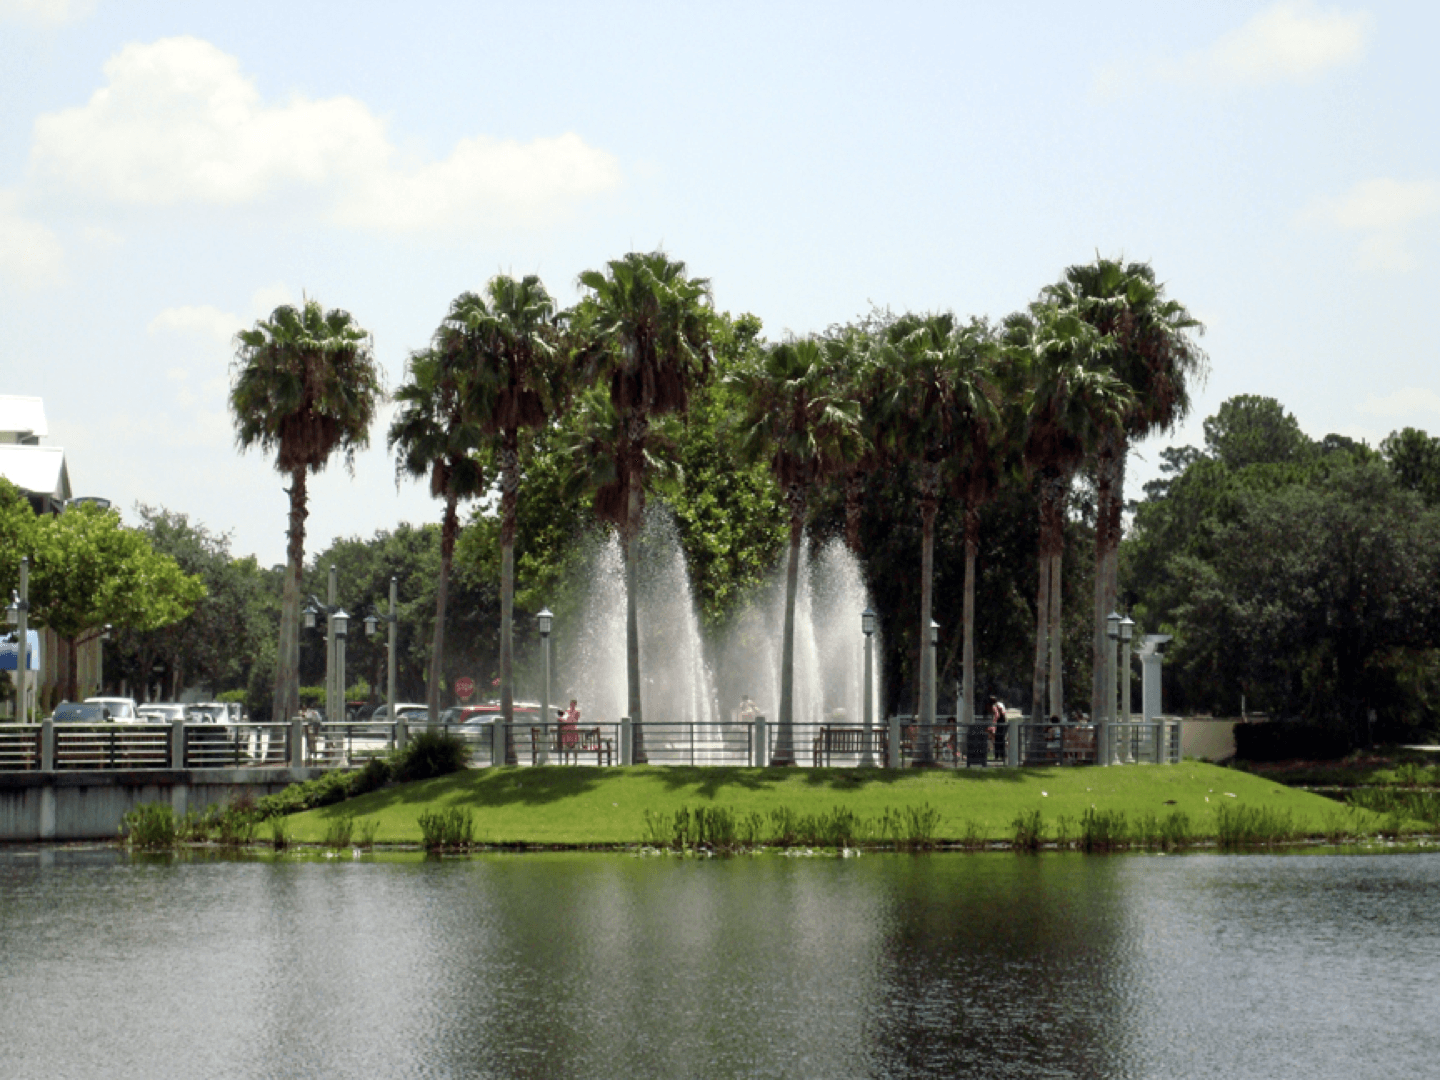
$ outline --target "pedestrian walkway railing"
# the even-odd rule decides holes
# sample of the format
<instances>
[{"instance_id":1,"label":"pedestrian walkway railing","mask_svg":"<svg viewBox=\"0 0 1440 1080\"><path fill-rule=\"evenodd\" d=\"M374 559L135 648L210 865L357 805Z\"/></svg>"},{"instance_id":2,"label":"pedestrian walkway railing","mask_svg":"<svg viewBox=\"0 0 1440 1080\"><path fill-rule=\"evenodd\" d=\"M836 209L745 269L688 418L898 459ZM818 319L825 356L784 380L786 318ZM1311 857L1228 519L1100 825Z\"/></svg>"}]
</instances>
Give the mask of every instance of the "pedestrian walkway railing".
<instances>
[{"instance_id":1,"label":"pedestrian walkway railing","mask_svg":"<svg viewBox=\"0 0 1440 1080\"><path fill-rule=\"evenodd\" d=\"M665 720L583 723L575 728L526 721L452 724L357 722L109 724L0 724L0 772L233 768L360 767L369 758L394 750L409 735L429 727L465 740L473 765L576 765L647 764L672 766L931 767L941 768L1042 767L1179 762L1181 749L1180 723L1176 720L1099 723L958 723L944 716L931 726L900 715L869 727L841 722L805 721L782 726L760 717L744 721L714 722Z\"/></svg>"}]
</instances>

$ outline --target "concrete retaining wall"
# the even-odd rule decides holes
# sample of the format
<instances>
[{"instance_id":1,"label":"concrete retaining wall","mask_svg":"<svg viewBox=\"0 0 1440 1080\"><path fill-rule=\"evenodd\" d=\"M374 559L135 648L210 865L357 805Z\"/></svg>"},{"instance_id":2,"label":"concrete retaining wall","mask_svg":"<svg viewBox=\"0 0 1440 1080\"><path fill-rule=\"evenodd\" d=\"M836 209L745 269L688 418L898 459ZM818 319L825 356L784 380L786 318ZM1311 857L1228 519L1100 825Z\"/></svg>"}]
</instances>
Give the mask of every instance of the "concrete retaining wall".
<instances>
[{"instance_id":1,"label":"concrete retaining wall","mask_svg":"<svg viewBox=\"0 0 1440 1080\"><path fill-rule=\"evenodd\" d=\"M0 841L72 841L116 838L125 813L142 803L169 803L177 815L231 802L243 796L256 799L321 774L321 769L206 769L162 771L50 772L7 773L0 776Z\"/></svg>"}]
</instances>

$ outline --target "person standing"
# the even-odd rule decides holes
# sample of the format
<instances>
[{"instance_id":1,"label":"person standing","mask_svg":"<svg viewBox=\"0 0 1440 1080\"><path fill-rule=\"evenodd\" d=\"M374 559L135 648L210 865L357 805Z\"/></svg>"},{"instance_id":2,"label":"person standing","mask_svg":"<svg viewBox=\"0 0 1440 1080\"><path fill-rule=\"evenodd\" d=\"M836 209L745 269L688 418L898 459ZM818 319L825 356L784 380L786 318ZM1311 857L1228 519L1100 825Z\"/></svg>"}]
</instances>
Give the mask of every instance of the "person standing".
<instances>
[{"instance_id":1,"label":"person standing","mask_svg":"<svg viewBox=\"0 0 1440 1080\"><path fill-rule=\"evenodd\" d=\"M580 719L580 712L577 699L571 698L568 709L562 714L559 725L562 762L566 754L576 751L579 743L578 727Z\"/></svg>"}]
</instances>

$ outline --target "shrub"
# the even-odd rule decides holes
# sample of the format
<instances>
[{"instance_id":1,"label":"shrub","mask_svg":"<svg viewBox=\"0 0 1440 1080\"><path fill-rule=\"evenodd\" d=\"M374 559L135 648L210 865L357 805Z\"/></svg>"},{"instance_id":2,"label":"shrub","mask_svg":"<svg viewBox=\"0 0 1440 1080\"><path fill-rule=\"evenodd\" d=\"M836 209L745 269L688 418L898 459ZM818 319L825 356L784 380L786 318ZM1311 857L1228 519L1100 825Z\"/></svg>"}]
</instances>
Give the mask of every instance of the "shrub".
<instances>
[{"instance_id":1,"label":"shrub","mask_svg":"<svg viewBox=\"0 0 1440 1080\"><path fill-rule=\"evenodd\" d=\"M1044 834L1044 826L1041 811L1036 809L1028 812L1023 812L1016 816L1012 824L1014 832L1013 847L1018 851L1034 852L1039 850L1043 842Z\"/></svg>"},{"instance_id":2,"label":"shrub","mask_svg":"<svg viewBox=\"0 0 1440 1080\"><path fill-rule=\"evenodd\" d=\"M1222 849L1265 845L1293 840L1297 834L1289 811L1280 812L1267 807L1263 808L1220 805L1214 812L1218 840Z\"/></svg>"},{"instance_id":3,"label":"shrub","mask_svg":"<svg viewBox=\"0 0 1440 1080\"><path fill-rule=\"evenodd\" d=\"M175 846L177 835L177 826L172 807L164 803L141 803L125 814L121 826L122 834L130 847L148 850L166 849Z\"/></svg>"},{"instance_id":4,"label":"shrub","mask_svg":"<svg viewBox=\"0 0 1440 1080\"><path fill-rule=\"evenodd\" d=\"M1125 814L1121 811L1101 811L1092 806L1086 809L1082 815L1079 841L1081 849L1087 852L1107 851L1126 845L1126 833Z\"/></svg>"},{"instance_id":5,"label":"shrub","mask_svg":"<svg viewBox=\"0 0 1440 1080\"><path fill-rule=\"evenodd\" d=\"M271 847L278 851L286 849L292 843L288 827L283 817L277 816L269 820Z\"/></svg>"},{"instance_id":6,"label":"shrub","mask_svg":"<svg viewBox=\"0 0 1440 1080\"><path fill-rule=\"evenodd\" d=\"M1235 725L1236 757L1241 760L1255 762L1270 762L1295 759L1316 760L1331 760L1343 758L1351 749L1348 737L1344 732L1314 724L1290 722L1262 722Z\"/></svg>"},{"instance_id":7,"label":"shrub","mask_svg":"<svg viewBox=\"0 0 1440 1080\"><path fill-rule=\"evenodd\" d=\"M390 769L392 780L401 783L425 780L454 773L462 770L468 765L469 747L461 737L443 731L428 729L412 737L405 746L391 754Z\"/></svg>"},{"instance_id":8,"label":"shrub","mask_svg":"<svg viewBox=\"0 0 1440 1080\"><path fill-rule=\"evenodd\" d=\"M939 811L926 804L920 807L907 807L898 813L887 808L882 815L879 827L880 836L890 838L898 850L925 850L934 846L934 834L939 822Z\"/></svg>"},{"instance_id":9,"label":"shrub","mask_svg":"<svg viewBox=\"0 0 1440 1080\"><path fill-rule=\"evenodd\" d=\"M469 848L473 843L473 814L467 810L453 808L445 811L425 812L420 815L418 821L422 834L422 843L427 851L438 851L444 849Z\"/></svg>"},{"instance_id":10,"label":"shrub","mask_svg":"<svg viewBox=\"0 0 1440 1080\"><path fill-rule=\"evenodd\" d=\"M338 850L351 846L354 826L354 816L346 815L335 819L328 823L323 843L325 847Z\"/></svg>"}]
</instances>

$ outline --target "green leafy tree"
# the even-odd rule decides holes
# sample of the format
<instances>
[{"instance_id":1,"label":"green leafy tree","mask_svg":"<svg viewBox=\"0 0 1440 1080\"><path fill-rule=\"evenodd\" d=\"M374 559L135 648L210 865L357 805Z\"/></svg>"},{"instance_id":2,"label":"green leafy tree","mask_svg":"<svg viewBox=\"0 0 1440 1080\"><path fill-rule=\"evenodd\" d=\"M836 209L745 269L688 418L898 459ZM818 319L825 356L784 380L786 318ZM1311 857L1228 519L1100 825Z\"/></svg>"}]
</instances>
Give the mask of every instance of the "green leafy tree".
<instances>
[{"instance_id":1,"label":"green leafy tree","mask_svg":"<svg viewBox=\"0 0 1440 1080\"><path fill-rule=\"evenodd\" d=\"M485 435L499 462L501 502L500 539L500 701L505 722L513 723L514 683L513 610L515 586L514 558L518 499L521 482L521 433L541 426L553 417L562 390L560 336L554 301L536 275L518 279L499 274L487 284L484 297L469 292L456 299L436 338L436 347L444 353L450 366L466 372L465 409Z\"/></svg>"},{"instance_id":2,"label":"green leafy tree","mask_svg":"<svg viewBox=\"0 0 1440 1080\"><path fill-rule=\"evenodd\" d=\"M1440 505L1440 438L1431 437L1424 431L1407 427L1388 436L1380 445L1381 454L1402 487L1417 492L1429 507Z\"/></svg>"},{"instance_id":3,"label":"green leafy tree","mask_svg":"<svg viewBox=\"0 0 1440 1080\"><path fill-rule=\"evenodd\" d=\"M249 668L260 648L259 627L253 615L265 589L264 577L253 557L237 559L231 555L229 534L216 534L180 513L141 504L136 508L140 521L137 531L146 537L155 552L173 559L182 572L203 582L205 593L186 617L155 629L117 628L106 648L108 668L122 672L134 687L148 686L157 666L168 672L170 685L167 696L174 698L190 683L203 683L216 693L247 683Z\"/></svg>"},{"instance_id":4,"label":"green leafy tree","mask_svg":"<svg viewBox=\"0 0 1440 1080\"><path fill-rule=\"evenodd\" d=\"M989 394L989 329L981 322L962 326L952 314L904 315L885 328L883 358L889 383L881 404L881 441L887 453L914 466L919 480L921 520L921 595L918 639L920 676L919 697L921 722L935 722L933 651L928 645L933 617L934 543L936 514L943 489L953 484L966 465L986 455L996 408ZM930 740L921 740L922 761L929 757Z\"/></svg>"},{"instance_id":5,"label":"green leafy tree","mask_svg":"<svg viewBox=\"0 0 1440 1080\"><path fill-rule=\"evenodd\" d=\"M1205 359L1195 340L1204 329L1182 304L1165 296L1165 290L1148 264L1098 258L1092 263L1068 267L1061 280L1043 290L1042 296L1049 303L1079 316L1112 342L1104 354L1111 371L1130 392L1129 405L1100 431L1093 458L1096 505L1095 576L1092 651L1091 715L1100 716L1107 711L1103 676L1110 647L1105 620L1117 604L1117 554L1121 531L1125 468L1131 441L1171 429L1189 414L1191 384L1205 373Z\"/></svg>"},{"instance_id":6,"label":"green leafy tree","mask_svg":"<svg viewBox=\"0 0 1440 1080\"><path fill-rule=\"evenodd\" d=\"M432 496L443 500L439 573L435 591L436 607L426 699L432 721L439 718L447 607L454 548L459 531L458 502L476 498L486 490L486 470L479 454L484 430L467 403L466 393L474 373L469 363L439 342L444 332L443 325L434 348L413 353L408 362L408 379L393 395L399 406L389 429L388 445L396 455L397 476L428 477Z\"/></svg>"},{"instance_id":7,"label":"green leafy tree","mask_svg":"<svg viewBox=\"0 0 1440 1080\"><path fill-rule=\"evenodd\" d=\"M693 389L708 377L712 360L711 339L713 321L708 280L690 277L684 263L657 252L633 253L607 263L605 271L586 271L578 281L588 292L576 309L575 320L586 370L608 393L619 435L614 454L614 480L597 495L597 509L604 519L619 520L627 586L627 675L629 716L638 723L643 719L641 707L635 547L642 526L651 426L658 417L686 411Z\"/></svg>"},{"instance_id":8,"label":"green leafy tree","mask_svg":"<svg viewBox=\"0 0 1440 1080\"><path fill-rule=\"evenodd\" d=\"M383 391L370 336L342 309L325 310L317 301L308 300L299 308L284 304L236 336L237 351L229 400L239 448L275 452L275 469L291 480L286 573L279 630L273 716L286 719L298 711L300 579L303 568L308 475L322 470L337 451L352 472L355 451L368 446L370 429Z\"/></svg>"},{"instance_id":9,"label":"green leafy tree","mask_svg":"<svg viewBox=\"0 0 1440 1080\"><path fill-rule=\"evenodd\" d=\"M767 349L757 364L735 373L735 385L746 403L743 419L743 451L750 460L767 460L782 491L789 518L789 538L777 735L771 765L795 765L793 726L795 614L800 556L810 491L817 482L841 471L848 460L858 455L858 405L847 397L830 344L814 337L778 343Z\"/></svg>"},{"instance_id":10,"label":"green leafy tree","mask_svg":"<svg viewBox=\"0 0 1440 1080\"><path fill-rule=\"evenodd\" d=\"M1274 398L1252 395L1238 395L1223 402L1216 414L1204 421L1205 451L1234 472L1254 464L1303 465L1314 456L1314 445L1300 428L1297 419Z\"/></svg>"},{"instance_id":11,"label":"green leafy tree","mask_svg":"<svg viewBox=\"0 0 1440 1080\"><path fill-rule=\"evenodd\" d=\"M1032 694L1032 719L1043 720L1048 675L1049 715L1064 714L1062 617L1064 513L1074 472L1098 442L1100 434L1113 426L1129 404L1129 392L1112 373L1104 355L1111 341L1073 311L1038 302L1027 313L1007 318L1004 336L1011 361L1019 367L1025 381L1023 455L1029 473L1038 479L1040 521L1036 645Z\"/></svg>"},{"instance_id":12,"label":"green leafy tree","mask_svg":"<svg viewBox=\"0 0 1440 1080\"><path fill-rule=\"evenodd\" d=\"M152 631L185 618L206 595L202 578L185 574L172 557L156 552L143 532L123 527L117 512L84 505L71 507L58 516L43 515L35 522L30 594L32 624L50 628L66 643L69 667L64 692L69 701L78 698L77 654L79 638L108 624L133 631Z\"/></svg>"}]
</instances>

